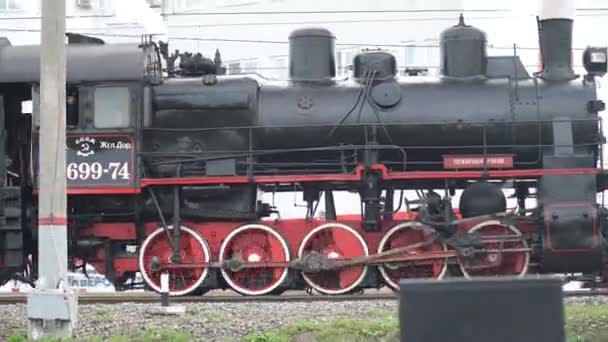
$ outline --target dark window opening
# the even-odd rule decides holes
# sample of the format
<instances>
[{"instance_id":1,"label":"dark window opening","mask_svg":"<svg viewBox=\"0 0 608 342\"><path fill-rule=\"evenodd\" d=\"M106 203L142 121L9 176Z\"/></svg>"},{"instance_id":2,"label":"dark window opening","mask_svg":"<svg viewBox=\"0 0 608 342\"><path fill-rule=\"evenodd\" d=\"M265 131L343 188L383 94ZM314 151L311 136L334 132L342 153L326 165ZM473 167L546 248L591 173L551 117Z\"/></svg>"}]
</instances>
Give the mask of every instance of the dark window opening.
<instances>
[{"instance_id":1,"label":"dark window opening","mask_svg":"<svg viewBox=\"0 0 608 342\"><path fill-rule=\"evenodd\" d=\"M66 93L66 127L72 129L77 127L79 122L79 93L78 88L74 87L68 87Z\"/></svg>"}]
</instances>

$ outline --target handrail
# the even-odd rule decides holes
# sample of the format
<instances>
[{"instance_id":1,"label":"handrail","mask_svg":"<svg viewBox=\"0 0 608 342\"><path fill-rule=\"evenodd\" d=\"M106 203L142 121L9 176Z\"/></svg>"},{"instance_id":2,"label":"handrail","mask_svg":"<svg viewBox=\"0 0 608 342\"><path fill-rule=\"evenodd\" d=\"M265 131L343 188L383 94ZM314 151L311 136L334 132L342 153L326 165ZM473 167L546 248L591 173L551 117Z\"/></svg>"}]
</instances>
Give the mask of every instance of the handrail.
<instances>
[{"instance_id":1,"label":"handrail","mask_svg":"<svg viewBox=\"0 0 608 342\"><path fill-rule=\"evenodd\" d=\"M366 151L380 151L381 158L373 162L383 164L395 171L436 170L443 164L443 155L477 155L486 157L498 154L512 154L516 156L512 163L515 168L541 168L543 152L549 148L568 147L583 149L599 154L596 159L601 159L603 168L603 136L602 119L598 117L548 120L456 123L439 123L443 126L463 127L479 129L479 144L454 145L383 144L371 139L361 130L362 135L368 143L364 144L338 145L325 145L321 138L314 146L273 149L259 148L256 138L262 140L256 131L281 128L302 129L313 127L331 129L334 125L295 125L204 128L148 128L147 131L155 131L159 134L171 132L197 132L201 134L208 132L243 131L241 135L243 142L238 148L176 153L172 151L141 151L137 154L144 158L149 166L190 165L185 171L188 174L204 174L207 163L222 160L233 159L237 168L237 174L251 176L265 174L280 174L349 172L360 164L359 156ZM579 136L577 142L572 144L559 144L543 143L542 126L559 122L569 122L575 125L582 123L596 123L597 129L583 139ZM512 129L527 124L531 127L538 127L537 143L529 143L493 144L488 143L489 137L488 130L510 125ZM431 126L433 123L396 123L381 124L389 128ZM279 158L294 153L304 155L310 152L310 157L304 164L300 159L272 160L271 157ZM356 124L343 124L339 128L355 127L369 129L379 127L379 123L358 123ZM525 150L527 158L523 160L517 150ZM322 153L326 159L320 161L316 156ZM399 156L388 153L391 151L399 152ZM466 137L471 141L471 134Z\"/></svg>"}]
</instances>

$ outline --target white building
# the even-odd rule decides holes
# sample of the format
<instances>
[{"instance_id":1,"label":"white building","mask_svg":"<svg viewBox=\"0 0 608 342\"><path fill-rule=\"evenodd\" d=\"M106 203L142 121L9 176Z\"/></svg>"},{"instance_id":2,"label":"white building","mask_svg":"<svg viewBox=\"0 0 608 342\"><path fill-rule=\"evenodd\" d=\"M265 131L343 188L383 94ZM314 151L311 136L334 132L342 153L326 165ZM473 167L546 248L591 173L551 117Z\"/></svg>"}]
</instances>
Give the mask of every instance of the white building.
<instances>
[{"instance_id":1,"label":"white building","mask_svg":"<svg viewBox=\"0 0 608 342\"><path fill-rule=\"evenodd\" d=\"M439 64L438 35L444 28L456 24L460 10L464 12L466 22L487 32L490 47L489 54L493 55L513 53L513 43L519 46L518 54L522 56L524 64L534 71L538 63L538 41L535 16L537 12L535 1L514 0L510 1L464 0L354 0L348 1L322 0L165 0L163 10L173 49L201 52L210 57L218 47L230 73L257 72L266 76L283 79L287 74L287 41L289 33L295 29L308 26L320 26L330 29L337 37L336 57L339 76L343 76L346 67L352 63L353 56L364 48L381 48L395 54L401 70L408 66L429 67L431 75ZM604 10L592 10L603 6L600 1L578 0L575 5L579 8L575 24L574 47L583 47L588 44L607 45L608 39L602 34L608 27L608 12ZM580 51L576 51L575 64L580 65Z\"/></svg>"},{"instance_id":2,"label":"white building","mask_svg":"<svg viewBox=\"0 0 608 342\"><path fill-rule=\"evenodd\" d=\"M363 1L311 0L307 1L287 0L167 0L165 5L166 23L170 33L172 46L185 50L196 50L208 55L219 48L230 73L254 71L270 77L285 78L287 73L287 42L290 32L296 29L309 26L318 26L330 29L337 36L337 60L338 76L343 76L347 67L351 64L354 55L364 48L380 48L396 54L400 65L427 66L429 60L439 59L435 48L404 47L407 45L437 45L437 34L446 26L457 23L458 12L446 13L428 13L384 12L388 10L401 9L405 11L425 9L463 9L463 0L398 1L392 0ZM241 12L240 14L192 15L192 12L207 13ZM247 14L242 12L288 12L280 14ZM212 41L179 39L174 38L198 37ZM333 13L336 11L353 11L349 13ZM393 46L380 46L376 44L388 44ZM361 13L356 11L375 11Z\"/></svg>"},{"instance_id":3,"label":"white building","mask_svg":"<svg viewBox=\"0 0 608 342\"><path fill-rule=\"evenodd\" d=\"M142 34L166 34L160 11L159 1L151 0L66 0L66 19L67 31L98 36L108 42L119 42L139 40ZM40 30L41 0L0 0L0 36L6 36L15 45L39 44L40 39Z\"/></svg>"}]
</instances>

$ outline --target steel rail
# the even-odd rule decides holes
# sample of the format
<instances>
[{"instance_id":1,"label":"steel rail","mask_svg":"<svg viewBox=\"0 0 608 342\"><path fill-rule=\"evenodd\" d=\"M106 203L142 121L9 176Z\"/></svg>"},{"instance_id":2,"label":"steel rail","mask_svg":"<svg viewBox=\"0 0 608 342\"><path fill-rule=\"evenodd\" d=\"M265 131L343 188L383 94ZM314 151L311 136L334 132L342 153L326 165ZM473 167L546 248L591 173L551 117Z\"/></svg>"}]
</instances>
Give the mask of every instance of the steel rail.
<instances>
[{"instance_id":1,"label":"steel rail","mask_svg":"<svg viewBox=\"0 0 608 342\"><path fill-rule=\"evenodd\" d=\"M396 293L365 293L335 296L319 295L315 294L311 295L303 293L283 295L243 296L237 294L223 295L214 295L171 297L169 303L226 303L249 302L311 302L326 301L330 302L357 301L384 300L397 300L400 296ZM111 304L134 303L161 303L161 299L160 295L150 292L138 293L80 294L78 300L80 304ZM598 290L580 290L563 292L563 298L590 297L599 297L604 296L608 297L608 289L600 289ZM11 293L9 294L0 294L0 305L17 304L27 303L27 293Z\"/></svg>"},{"instance_id":2,"label":"steel rail","mask_svg":"<svg viewBox=\"0 0 608 342\"><path fill-rule=\"evenodd\" d=\"M278 295L248 296L244 296L236 294L220 295L184 296L170 298L170 303L220 303L243 302L304 302L327 301L356 301L379 300L394 300L398 299L398 295L394 293L370 294L356 294L336 296L329 296L318 294L307 294L302 291L300 294ZM79 294L78 299L79 304L110 304L133 303L156 303L161 304L161 295L151 292L145 293ZM10 293L12 294L0 295L0 305L26 303L27 298L27 294L23 293Z\"/></svg>"}]
</instances>

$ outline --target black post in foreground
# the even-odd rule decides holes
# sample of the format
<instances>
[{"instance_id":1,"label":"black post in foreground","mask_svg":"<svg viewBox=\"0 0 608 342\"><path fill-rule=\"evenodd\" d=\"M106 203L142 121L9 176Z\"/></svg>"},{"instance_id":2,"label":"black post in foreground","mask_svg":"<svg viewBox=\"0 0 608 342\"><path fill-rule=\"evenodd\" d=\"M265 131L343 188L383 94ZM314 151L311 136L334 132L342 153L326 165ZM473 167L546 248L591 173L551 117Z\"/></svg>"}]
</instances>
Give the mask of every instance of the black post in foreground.
<instances>
[{"instance_id":1,"label":"black post in foreground","mask_svg":"<svg viewBox=\"0 0 608 342\"><path fill-rule=\"evenodd\" d=\"M461 279L438 281L402 281L400 285L400 325L402 342L514 342L535 342L544 341L565 342L563 297L561 280L556 278L536 278L483 278L471 280Z\"/></svg>"}]
</instances>

